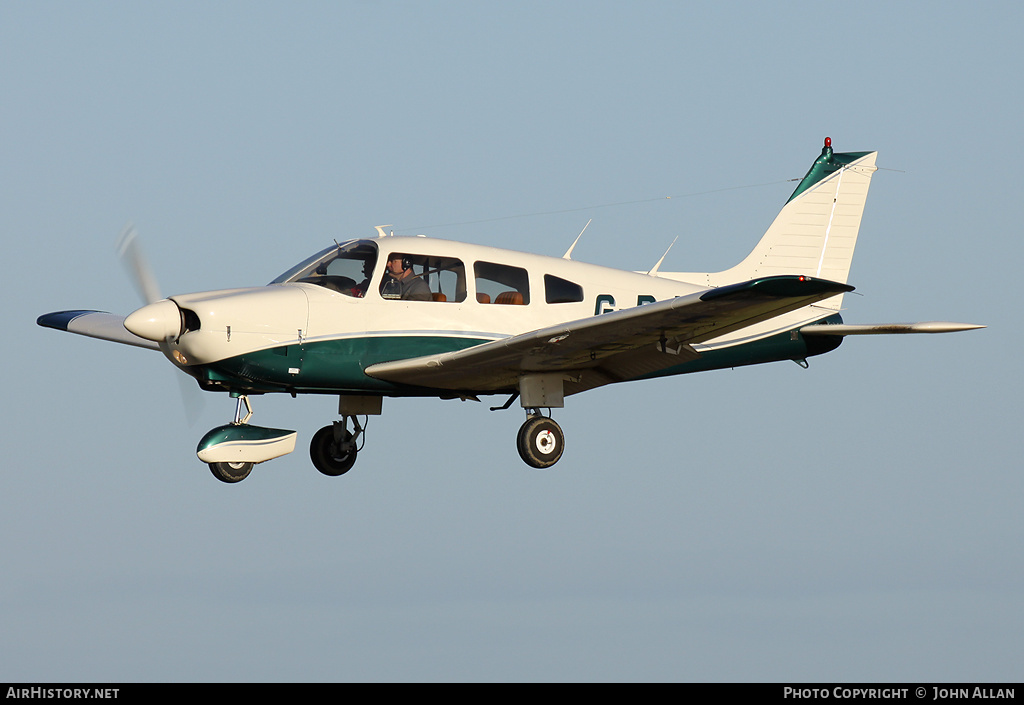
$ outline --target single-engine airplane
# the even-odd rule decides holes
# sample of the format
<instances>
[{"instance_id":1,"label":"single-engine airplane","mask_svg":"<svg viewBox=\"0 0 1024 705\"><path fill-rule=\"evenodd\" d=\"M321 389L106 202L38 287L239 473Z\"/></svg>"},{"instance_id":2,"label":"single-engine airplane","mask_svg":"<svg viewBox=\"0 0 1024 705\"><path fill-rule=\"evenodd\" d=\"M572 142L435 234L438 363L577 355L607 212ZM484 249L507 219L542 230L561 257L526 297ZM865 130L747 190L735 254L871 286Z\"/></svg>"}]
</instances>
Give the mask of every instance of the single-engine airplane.
<instances>
[{"instance_id":1,"label":"single-engine airplane","mask_svg":"<svg viewBox=\"0 0 1024 705\"><path fill-rule=\"evenodd\" d=\"M414 396L477 400L484 395L508 395L504 410L517 399L527 416L517 435L518 453L529 466L545 469L560 460L565 441L549 410L563 407L565 397L612 383L786 360L806 365L806 358L836 349L847 335L952 332L985 326L944 322L868 325L846 325L839 314L844 294L853 290L847 279L877 152L837 153L826 137L824 148L752 252L734 267L715 273L660 272L661 260L648 272L631 272L571 260L572 247L560 258L422 237L394 237L378 226L376 237L334 243L284 272L266 286L160 297L130 236L125 245L148 303L126 317L97 311L61 311L40 316L40 326L161 351L176 367L196 379L203 390L225 392L237 399L234 420L205 434L196 451L218 479L230 483L245 479L254 465L294 451L297 432L251 425L250 396L271 393L338 395L340 419L314 433L310 446L311 461L320 472L334 477L350 470L364 441L365 416L381 414L383 398Z\"/></svg>"}]
</instances>

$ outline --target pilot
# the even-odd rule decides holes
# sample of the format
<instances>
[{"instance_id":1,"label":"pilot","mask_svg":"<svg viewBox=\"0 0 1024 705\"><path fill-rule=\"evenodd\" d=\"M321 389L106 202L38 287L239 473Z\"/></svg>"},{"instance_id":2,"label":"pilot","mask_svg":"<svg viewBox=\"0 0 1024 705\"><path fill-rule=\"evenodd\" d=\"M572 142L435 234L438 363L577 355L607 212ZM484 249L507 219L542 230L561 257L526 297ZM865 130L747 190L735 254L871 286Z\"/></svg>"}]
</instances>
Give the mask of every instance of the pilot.
<instances>
[{"instance_id":1,"label":"pilot","mask_svg":"<svg viewBox=\"0 0 1024 705\"><path fill-rule=\"evenodd\" d=\"M370 259L365 259L362 266L363 279L360 283L355 285L351 290L351 294L357 298L363 298L370 285L370 278L372 275L374 260Z\"/></svg>"},{"instance_id":2,"label":"pilot","mask_svg":"<svg viewBox=\"0 0 1024 705\"><path fill-rule=\"evenodd\" d=\"M383 298L392 299L429 301L432 297L429 288L422 278L413 273L412 265L408 258L400 254L392 254L387 264L386 271L387 275L381 285L381 294Z\"/></svg>"}]
</instances>

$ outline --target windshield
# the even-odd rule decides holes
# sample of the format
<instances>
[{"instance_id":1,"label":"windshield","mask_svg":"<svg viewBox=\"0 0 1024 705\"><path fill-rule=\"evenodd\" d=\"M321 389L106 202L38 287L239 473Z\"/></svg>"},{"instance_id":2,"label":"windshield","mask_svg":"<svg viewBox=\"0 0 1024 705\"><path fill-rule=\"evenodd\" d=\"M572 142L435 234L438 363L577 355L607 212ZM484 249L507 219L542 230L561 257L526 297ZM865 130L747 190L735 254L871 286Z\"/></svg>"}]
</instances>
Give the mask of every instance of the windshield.
<instances>
[{"instance_id":1,"label":"windshield","mask_svg":"<svg viewBox=\"0 0 1024 705\"><path fill-rule=\"evenodd\" d=\"M371 240L353 240L339 245L333 245L317 253L296 265L272 281L271 284L300 282L316 284L349 296L360 297L364 295L377 260L377 245Z\"/></svg>"}]
</instances>

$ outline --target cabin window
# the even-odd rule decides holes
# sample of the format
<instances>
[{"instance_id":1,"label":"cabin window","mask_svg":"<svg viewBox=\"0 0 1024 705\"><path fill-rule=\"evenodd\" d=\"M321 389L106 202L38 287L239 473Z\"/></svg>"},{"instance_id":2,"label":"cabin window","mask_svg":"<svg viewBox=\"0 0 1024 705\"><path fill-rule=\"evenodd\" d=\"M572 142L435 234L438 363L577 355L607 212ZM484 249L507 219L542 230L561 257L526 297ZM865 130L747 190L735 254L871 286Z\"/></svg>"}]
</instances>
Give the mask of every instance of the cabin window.
<instances>
[{"instance_id":1,"label":"cabin window","mask_svg":"<svg viewBox=\"0 0 1024 705\"><path fill-rule=\"evenodd\" d=\"M463 302L467 295L466 277L464 264L458 258L438 257L401 252L388 253L385 263L385 269L379 284L380 295L387 300L410 300L444 302Z\"/></svg>"},{"instance_id":2,"label":"cabin window","mask_svg":"<svg viewBox=\"0 0 1024 705\"><path fill-rule=\"evenodd\" d=\"M529 279L526 269L488 262L475 262L474 268L477 302L487 304L524 305L529 304Z\"/></svg>"},{"instance_id":3,"label":"cabin window","mask_svg":"<svg viewBox=\"0 0 1024 705\"><path fill-rule=\"evenodd\" d=\"M580 302L584 300L583 288L579 285L564 279L551 275L544 275L545 293L545 301L550 304Z\"/></svg>"}]
</instances>

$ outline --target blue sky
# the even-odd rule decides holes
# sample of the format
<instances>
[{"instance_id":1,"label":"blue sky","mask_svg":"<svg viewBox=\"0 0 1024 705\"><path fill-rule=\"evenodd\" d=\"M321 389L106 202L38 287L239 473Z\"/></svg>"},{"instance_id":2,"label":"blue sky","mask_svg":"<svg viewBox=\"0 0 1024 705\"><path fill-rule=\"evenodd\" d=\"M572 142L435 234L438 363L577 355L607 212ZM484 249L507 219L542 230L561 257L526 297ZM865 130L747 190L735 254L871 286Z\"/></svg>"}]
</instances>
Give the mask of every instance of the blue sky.
<instances>
[{"instance_id":1,"label":"blue sky","mask_svg":"<svg viewBox=\"0 0 1024 705\"><path fill-rule=\"evenodd\" d=\"M343 2L0 3L0 234L6 255L2 312L7 367L0 481L0 681L670 680L675 681L1017 681L1024 628L1019 409L1020 136L1023 9L1016 3ZM663 271L713 271L731 266L752 248L829 136L839 151L880 151L845 305L847 322L962 320L991 326L972 333L849 340L805 370L788 363L603 388L572 399L556 416L568 436L565 456L550 472L529 471L514 452L521 412L456 401L387 399L355 469L341 479L321 477L310 465L304 445L337 411L333 398L258 397L253 422L299 430L299 448L232 487L214 480L193 451L204 431L231 419L233 403L212 394L188 414L173 369L157 354L38 328L40 313L79 307L128 313L140 303L113 250L124 223L135 222L165 294L261 284L332 240L373 234L373 226L559 256L591 218L574 259L647 270L678 235Z\"/></svg>"}]
</instances>

